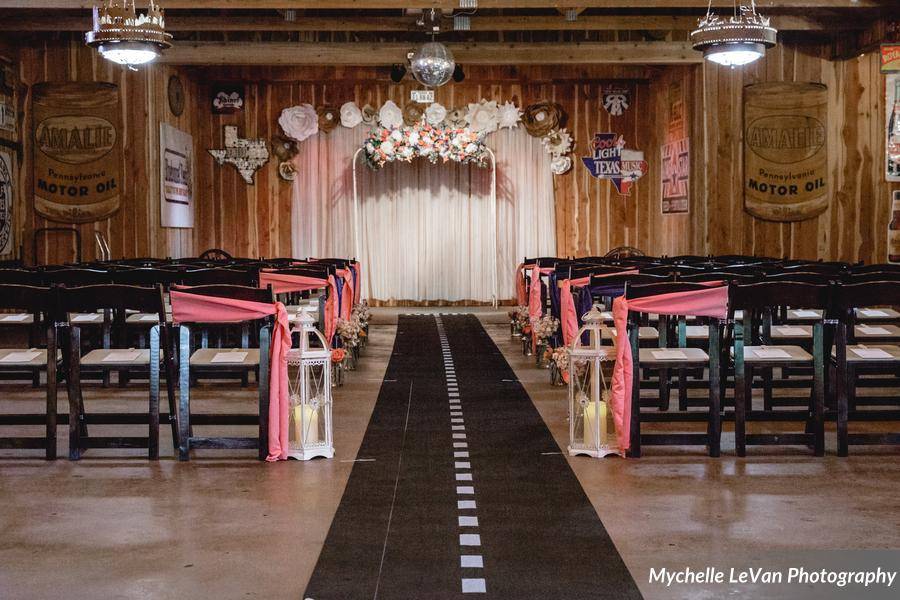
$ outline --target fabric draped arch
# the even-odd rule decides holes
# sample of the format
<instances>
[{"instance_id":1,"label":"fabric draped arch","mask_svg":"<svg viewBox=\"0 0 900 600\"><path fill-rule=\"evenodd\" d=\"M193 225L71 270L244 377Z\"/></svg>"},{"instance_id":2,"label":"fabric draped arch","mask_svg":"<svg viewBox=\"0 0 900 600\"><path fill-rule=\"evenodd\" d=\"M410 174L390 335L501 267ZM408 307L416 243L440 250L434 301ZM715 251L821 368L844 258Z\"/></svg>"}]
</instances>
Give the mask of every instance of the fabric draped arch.
<instances>
[{"instance_id":1,"label":"fabric draped arch","mask_svg":"<svg viewBox=\"0 0 900 600\"><path fill-rule=\"evenodd\" d=\"M380 301L491 301L493 267L496 260L500 301L515 298L513 269L524 255L548 255L556 252L553 185L550 160L541 143L521 129L503 129L485 138L497 157L497 231L492 231L491 169L451 162L434 165L424 160L390 163L377 172L358 164L361 256L357 257L363 265L363 296ZM351 129L340 127L328 134L319 133L299 145L300 152L293 160L298 172L292 184L292 249L294 257L354 255L353 157L366 135L366 126ZM494 235L498 251L491 257Z\"/></svg>"}]
</instances>

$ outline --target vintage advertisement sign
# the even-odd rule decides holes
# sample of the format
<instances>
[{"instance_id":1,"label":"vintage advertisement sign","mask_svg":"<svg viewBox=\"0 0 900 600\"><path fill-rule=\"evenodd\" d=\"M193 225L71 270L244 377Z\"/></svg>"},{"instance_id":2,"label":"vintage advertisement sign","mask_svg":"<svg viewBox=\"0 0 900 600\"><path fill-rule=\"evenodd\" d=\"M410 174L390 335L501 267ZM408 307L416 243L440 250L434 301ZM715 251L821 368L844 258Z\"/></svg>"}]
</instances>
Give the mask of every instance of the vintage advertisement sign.
<instances>
[{"instance_id":1,"label":"vintage advertisement sign","mask_svg":"<svg viewBox=\"0 0 900 600\"><path fill-rule=\"evenodd\" d=\"M13 86L15 79L12 69L8 65L3 65L0 69L0 130L9 134L15 137L17 119L15 101L15 96Z\"/></svg>"},{"instance_id":2,"label":"vintage advertisement sign","mask_svg":"<svg viewBox=\"0 0 900 600\"><path fill-rule=\"evenodd\" d=\"M8 150L0 149L0 256L9 254L13 252L13 235L12 212L14 188L13 169L13 158Z\"/></svg>"},{"instance_id":3,"label":"vintage advertisement sign","mask_svg":"<svg viewBox=\"0 0 900 600\"><path fill-rule=\"evenodd\" d=\"M746 86L744 92L744 194L746 211L759 218L774 221L796 221L813 218L827 209L830 191L828 186L826 129L827 117L827 87L817 83L791 83L773 82Z\"/></svg>"},{"instance_id":4,"label":"vintage advertisement sign","mask_svg":"<svg viewBox=\"0 0 900 600\"><path fill-rule=\"evenodd\" d=\"M162 227L183 228L192 228L194 219L193 142L191 135L165 123L160 123L160 173L161 223Z\"/></svg>"},{"instance_id":5,"label":"vintage advertisement sign","mask_svg":"<svg viewBox=\"0 0 900 600\"><path fill-rule=\"evenodd\" d=\"M73 223L89 222L107 218L120 208L123 156L121 134L121 112L118 86L107 83L40 83L33 86L33 163L35 211L50 220Z\"/></svg>"},{"instance_id":6,"label":"vintage advertisement sign","mask_svg":"<svg viewBox=\"0 0 900 600\"><path fill-rule=\"evenodd\" d=\"M630 89L625 85L614 85L603 86L602 94L603 96L603 106L611 116L620 116L630 107Z\"/></svg>"},{"instance_id":7,"label":"vintage advertisement sign","mask_svg":"<svg viewBox=\"0 0 900 600\"><path fill-rule=\"evenodd\" d=\"M900 73L885 76L886 94L886 116L885 123L887 123L886 139L886 181L900 181Z\"/></svg>"},{"instance_id":8,"label":"vintage advertisement sign","mask_svg":"<svg viewBox=\"0 0 900 600\"><path fill-rule=\"evenodd\" d=\"M632 183L645 174L647 170L647 165L642 151L626 149L624 137L615 133L595 133L591 146L592 156L582 157L583 163L593 177L607 179L611 181L620 195L629 196Z\"/></svg>"},{"instance_id":9,"label":"vintage advertisement sign","mask_svg":"<svg viewBox=\"0 0 900 600\"><path fill-rule=\"evenodd\" d=\"M881 73L893 73L900 72L900 44L881 44Z\"/></svg>"},{"instance_id":10,"label":"vintage advertisement sign","mask_svg":"<svg viewBox=\"0 0 900 600\"><path fill-rule=\"evenodd\" d=\"M670 214L687 213L689 209L689 184L690 162L689 141L687 137L665 144L661 148L662 202L662 214Z\"/></svg>"},{"instance_id":11,"label":"vintage advertisement sign","mask_svg":"<svg viewBox=\"0 0 900 600\"><path fill-rule=\"evenodd\" d=\"M888 247L887 254L888 262L894 264L900 264L900 190L895 190L892 194L891 212L888 230Z\"/></svg>"},{"instance_id":12,"label":"vintage advertisement sign","mask_svg":"<svg viewBox=\"0 0 900 600\"><path fill-rule=\"evenodd\" d=\"M211 104L212 104L212 114L232 114L242 111L244 107L244 97L245 91L242 85L219 84L213 87Z\"/></svg>"}]
</instances>

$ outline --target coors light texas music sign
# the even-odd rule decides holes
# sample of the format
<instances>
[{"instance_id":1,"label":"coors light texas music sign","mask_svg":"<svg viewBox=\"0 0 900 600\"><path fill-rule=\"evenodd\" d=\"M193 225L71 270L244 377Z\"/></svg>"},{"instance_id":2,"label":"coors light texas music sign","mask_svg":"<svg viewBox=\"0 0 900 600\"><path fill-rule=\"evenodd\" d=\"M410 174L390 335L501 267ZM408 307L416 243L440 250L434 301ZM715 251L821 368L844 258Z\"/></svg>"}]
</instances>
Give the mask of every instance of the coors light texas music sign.
<instances>
[{"instance_id":1,"label":"coors light texas music sign","mask_svg":"<svg viewBox=\"0 0 900 600\"><path fill-rule=\"evenodd\" d=\"M647 163L644 159L643 152L625 148L625 141L623 136L612 132L595 133L591 146L592 156L582 157L583 163L593 177L607 179L611 181L620 195L629 196L632 183L644 175L647 170Z\"/></svg>"},{"instance_id":2,"label":"coors light texas music sign","mask_svg":"<svg viewBox=\"0 0 900 600\"><path fill-rule=\"evenodd\" d=\"M53 221L76 223L96 221L110 216L119 209L122 181L121 113L118 86L106 83L40 83L33 86L33 160L35 208L37 213Z\"/></svg>"},{"instance_id":3,"label":"coors light texas music sign","mask_svg":"<svg viewBox=\"0 0 900 600\"><path fill-rule=\"evenodd\" d=\"M811 218L824 212L828 205L826 124L827 120L827 89L825 85L814 83L764 83L746 86L744 96L744 186L745 206L748 212L761 219L776 221L797 221Z\"/></svg>"}]
</instances>

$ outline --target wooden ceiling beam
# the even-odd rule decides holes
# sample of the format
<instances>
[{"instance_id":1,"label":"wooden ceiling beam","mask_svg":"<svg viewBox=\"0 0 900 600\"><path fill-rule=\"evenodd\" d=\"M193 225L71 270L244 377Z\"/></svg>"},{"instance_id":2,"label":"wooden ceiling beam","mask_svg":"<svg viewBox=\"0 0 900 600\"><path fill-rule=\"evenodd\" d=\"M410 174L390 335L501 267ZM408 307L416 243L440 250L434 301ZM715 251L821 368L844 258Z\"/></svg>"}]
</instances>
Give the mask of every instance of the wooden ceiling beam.
<instances>
[{"instance_id":1,"label":"wooden ceiling beam","mask_svg":"<svg viewBox=\"0 0 900 600\"><path fill-rule=\"evenodd\" d=\"M180 65L348 65L358 66L385 65L405 62L407 54L414 47L406 43L320 43L298 42L189 42L179 41L163 53L159 62ZM688 42L607 42L571 43L492 43L448 44L459 63L464 65L569 64L682 64L702 62L702 54L693 50Z\"/></svg>"},{"instance_id":2,"label":"wooden ceiling beam","mask_svg":"<svg viewBox=\"0 0 900 600\"><path fill-rule=\"evenodd\" d=\"M170 14L166 18L166 29L171 32L243 31L254 32L272 31L293 32L331 31L338 32L365 32L370 31L393 32L420 31L414 19L398 17L301 17L291 22L277 17L229 15L215 20L205 16ZM608 16L580 16L577 21L566 21L563 17L533 16L476 16L471 21L471 31L614 31L637 30L692 30L697 24L697 16L674 16L652 15L644 16L612 15ZM38 13L0 19L0 31L42 32L63 31L84 31L90 28L90 16L67 16L50 19ZM834 21L821 22L801 16L772 16L772 25L781 31L821 31L835 26ZM841 28L864 28L867 24L860 22L843 22ZM448 19L446 23L447 31L452 31L452 24Z\"/></svg>"},{"instance_id":3,"label":"wooden ceiling beam","mask_svg":"<svg viewBox=\"0 0 900 600\"><path fill-rule=\"evenodd\" d=\"M434 8L455 9L459 7L459 0L161 0L164 9L242 9L246 10L267 9L349 9L353 10L384 9ZM594 8L621 9L636 8L633 0L479 0L478 6L485 9L516 8ZM757 0L756 4L764 13L767 8L809 8L814 9L837 8L857 9L862 8L887 8L887 0ZM37 9L91 9L98 0L0 0L0 8ZM708 0L642 0L639 7L647 9L705 8ZM713 6L731 7L734 0L713 0Z\"/></svg>"}]
</instances>

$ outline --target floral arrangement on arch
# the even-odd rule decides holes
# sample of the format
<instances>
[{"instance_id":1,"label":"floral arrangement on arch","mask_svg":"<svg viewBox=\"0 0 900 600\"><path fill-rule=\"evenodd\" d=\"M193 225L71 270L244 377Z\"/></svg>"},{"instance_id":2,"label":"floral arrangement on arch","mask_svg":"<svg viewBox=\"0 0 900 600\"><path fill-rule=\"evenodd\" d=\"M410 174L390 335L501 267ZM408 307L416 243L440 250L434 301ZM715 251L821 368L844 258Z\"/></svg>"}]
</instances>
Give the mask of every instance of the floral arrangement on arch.
<instances>
[{"instance_id":1,"label":"floral arrangement on arch","mask_svg":"<svg viewBox=\"0 0 900 600\"><path fill-rule=\"evenodd\" d=\"M425 119L411 126L400 125L393 128L374 129L364 143L364 153L366 162L372 169L379 169L387 163L400 160L410 162L415 158L424 158L433 163L452 161L463 163L470 163L485 167L487 162L488 152L481 135L469 129L445 128L429 125Z\"/></svg>"},{"instance_id":2,"label":"floral arrangement on arch","mask_svg":"<svg viewBox=\"0 0 900 600\"><path fill-rule=\"evenodd\" d=\"M347 129L363 125L374 128L364 143L367 163L375 169L395 160L410 161L417 157L423 157L435 162L453 160L484 165L488 159L483 137L501 129L517 128L521 122L527 134L541 139L543 147L550 157L550 169L556 176L568 172L572 166L573 138L564 126L566 117L559 105L551 102L540 102L521 108L511 101L482 100L464 106L449 109L437 102L426 105L411 103L402 108L390 99L377 109L368 104L361 108L354 102L346 102L339 109L329 106L315 107L305 104L284 109L279 120L286 137L301 142L320 131L326 134L339 124ZM381 147L384 142L390 142L385 148Z\"/></svg>"}]
</instances>

